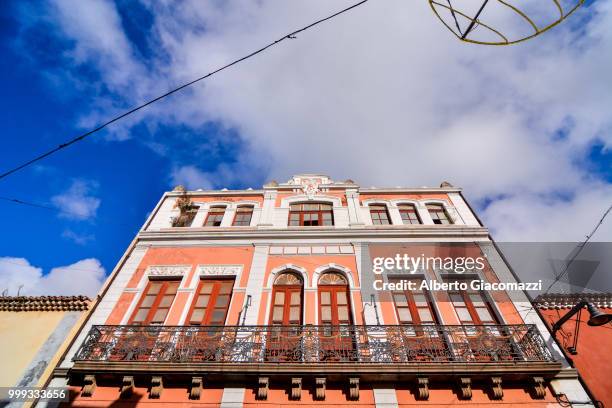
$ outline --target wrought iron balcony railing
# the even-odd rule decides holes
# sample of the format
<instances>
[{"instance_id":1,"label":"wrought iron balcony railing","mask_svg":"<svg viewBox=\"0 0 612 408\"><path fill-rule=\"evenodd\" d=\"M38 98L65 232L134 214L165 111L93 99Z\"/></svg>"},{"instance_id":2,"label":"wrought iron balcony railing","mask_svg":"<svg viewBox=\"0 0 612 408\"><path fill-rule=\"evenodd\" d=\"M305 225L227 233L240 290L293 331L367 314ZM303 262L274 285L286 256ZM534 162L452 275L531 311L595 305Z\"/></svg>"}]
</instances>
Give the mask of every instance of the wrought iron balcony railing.
<instances>
[{"instance_id":1,"label":"wrought iron balcony railing","mask_svg":"<svg viewBox=\"0 0 612 408\"><path fill-rule=\"evenodd\" d=\"M534 325L497 325L475 326L423 325L367 326L304 326L93 326L73 359L78 362L134 362L191 363L256 365L277 364L283 362L298 364L389 364L398 365L414 363L483 363L487 364L530 362L553 362L554 358Z\"/></svg>"}]
</instances>

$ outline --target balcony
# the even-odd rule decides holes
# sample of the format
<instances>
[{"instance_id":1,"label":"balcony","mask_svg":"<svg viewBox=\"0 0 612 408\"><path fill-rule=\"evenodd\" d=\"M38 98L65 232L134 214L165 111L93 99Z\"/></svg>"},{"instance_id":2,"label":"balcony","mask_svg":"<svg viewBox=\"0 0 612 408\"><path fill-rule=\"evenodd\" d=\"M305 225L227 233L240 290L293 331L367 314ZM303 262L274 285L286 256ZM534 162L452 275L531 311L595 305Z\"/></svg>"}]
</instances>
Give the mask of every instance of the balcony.
<instances>
[{"instance_id":1,"label":"balcony","mask_svg":"<svg viewBox=\"0 0 612 408\"><path fill-rule=\"evenodd\" d=\"M229 373L233 375L319 373L334 374L351 373L371 376L478 373L486 374L501 373L544 375L557 373L562 366L553 357L534 325L451 326L447 325L345 326L320 326L306 325L289 327L255 326L93 326L74 358L74 371L142 372L189 373L196 371L224 375Z\"/></svg>"}]
</instances>

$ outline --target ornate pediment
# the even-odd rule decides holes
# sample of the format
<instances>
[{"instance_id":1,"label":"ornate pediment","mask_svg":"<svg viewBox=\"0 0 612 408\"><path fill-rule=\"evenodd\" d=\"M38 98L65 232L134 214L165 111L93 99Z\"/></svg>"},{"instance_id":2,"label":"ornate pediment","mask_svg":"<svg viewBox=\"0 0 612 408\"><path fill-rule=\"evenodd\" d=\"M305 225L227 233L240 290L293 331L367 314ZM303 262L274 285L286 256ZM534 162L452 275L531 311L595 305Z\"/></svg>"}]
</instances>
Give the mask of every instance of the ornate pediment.
<instances>
[{"instance_id":1,"label":"ornate pediment","mask_svg":"<svg viewBox=\"0 0 612 408\"><path fill-rule=\"evenodd\" d=\"M334 183L328 176L320 175L296 175L286 183L288 184L295 185L301 187L302 191L311 199L320 192L320 185Z\"/></svg>"},{"instance_id":2,"label":"ornate pediment","mask_svg":"<svg viewBox=\"0 0 612 408\"><path fill-rule=\"evenodd\" d=\"M189 272L192 266L184 265L159 265L157 266L149 266L147 269L147 275L150 276L155 277L178 276L182 276Z\"/></svg>"},{"instance_id":3,"label":"ornate pediment","mask_svg":"<svg viewBox=\"0 0 612 408\"><path fill-rule=\"evenodd\" d=\"M236 276L240 274L243 269L243 265L198 265L197 269L198 275L203 276Z\"/></svg>"}]
</instances>

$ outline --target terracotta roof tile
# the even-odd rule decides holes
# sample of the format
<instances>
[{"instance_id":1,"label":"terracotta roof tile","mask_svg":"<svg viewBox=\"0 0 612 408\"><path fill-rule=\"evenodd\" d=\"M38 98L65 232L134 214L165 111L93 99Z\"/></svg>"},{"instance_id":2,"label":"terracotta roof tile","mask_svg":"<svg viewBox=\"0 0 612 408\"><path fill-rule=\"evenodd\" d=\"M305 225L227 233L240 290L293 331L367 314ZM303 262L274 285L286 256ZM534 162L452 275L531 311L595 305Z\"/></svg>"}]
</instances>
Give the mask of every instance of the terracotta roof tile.
<instances>
[{"instance_id":1,"label":"terracotta roof tile","mask_svg":"<svg viewBox=\"0 0 612 408\"><path fill-rule=\"evenodd\" d=\"M2 296L0 299L0 311L80 311L87 310L91 300L85 296Z\"/></svg>"}]
</instances>

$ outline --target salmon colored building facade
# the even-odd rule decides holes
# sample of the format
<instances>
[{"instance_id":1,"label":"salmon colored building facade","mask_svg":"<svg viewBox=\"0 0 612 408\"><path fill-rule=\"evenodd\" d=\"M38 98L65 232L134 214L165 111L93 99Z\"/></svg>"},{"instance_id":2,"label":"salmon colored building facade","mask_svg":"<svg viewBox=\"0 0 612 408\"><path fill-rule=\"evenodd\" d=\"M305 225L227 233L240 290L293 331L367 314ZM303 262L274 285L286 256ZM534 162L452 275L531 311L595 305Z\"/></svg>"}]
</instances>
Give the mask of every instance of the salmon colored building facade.
<instances>
[{"instance_id":1,"label":"salmon colored building facade","mask_svg":"<svg viewBox=\"0 0 612 408\"><path fill-rule=\"evenodd\" d=\"M398 286L388 291L373 291L373 282L422 281L447 282L472 277L488 282L516 282L516 278L458 189L445 182L438 188L363 188L352 181L336 182L323 175L297 175L286 183L271 182L259 190L186 191L181 188L166 192L106 282L93 311L56 370L50 385L71 387L71 405L84 407L119 406L239 407L326 406L392 407L465 405L470 406L559 406L559 398L587 406L590 401L574 370L563 357L537 313L529 313L531 305L524 293L488 292L474 289L446 291L410 290ZM460 276L448 270L425 267L404 277L401 273L381 277L373 273L372 258L392 254L396 251L448 257L481 256L486 260L484 270L469 270Z\"/></svg>"}]
</instances>

